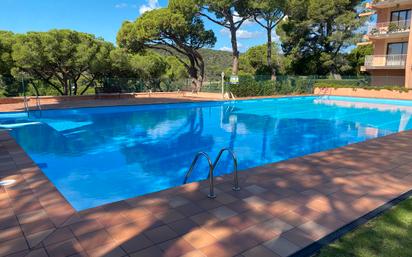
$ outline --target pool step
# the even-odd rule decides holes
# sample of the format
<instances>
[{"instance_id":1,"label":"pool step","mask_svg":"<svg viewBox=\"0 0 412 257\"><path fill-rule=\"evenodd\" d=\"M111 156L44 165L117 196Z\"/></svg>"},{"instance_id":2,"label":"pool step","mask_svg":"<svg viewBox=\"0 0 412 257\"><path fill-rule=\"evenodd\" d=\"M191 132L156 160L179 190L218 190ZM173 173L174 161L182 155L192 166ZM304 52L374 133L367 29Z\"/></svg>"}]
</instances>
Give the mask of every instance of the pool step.
<instances>
[{"instance_id":1,"label":"pool step","mask_svg":"<svg viewBox=\"0 0 412 257\"><path fill-rule=\"evenodd\" d=\"M238 163L236 155L232 149L228 148L222 148L217 156L215 160L212 165L212 163L210 157L207 153L203 152L200 152L196 154L188 171L185 176L185 178L183 184L186 184L197 162L200 158L200 157L204 157L208 161L209 171L208 177L209 181L209 191L208 198L212 199L216 198L216 196L214 192L214 171L223 153L227 151L229 153L233 160L234 168L234 183L232 189L232 190L237 191L241 190L240 189L238 179Z\"/></svg>"}]
</instances>

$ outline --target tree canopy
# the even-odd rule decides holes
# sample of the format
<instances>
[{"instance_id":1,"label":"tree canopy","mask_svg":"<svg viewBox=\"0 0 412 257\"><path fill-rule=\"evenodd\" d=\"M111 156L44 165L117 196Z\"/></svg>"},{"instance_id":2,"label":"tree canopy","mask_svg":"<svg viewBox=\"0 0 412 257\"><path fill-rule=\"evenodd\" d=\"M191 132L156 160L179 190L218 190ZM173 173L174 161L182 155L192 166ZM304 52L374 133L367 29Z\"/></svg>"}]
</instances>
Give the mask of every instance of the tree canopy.
<instances>
[{"instance_id":1,"label":"tree canopy","mask_svg":"<svg viewBox=\"0 0 412 257\"><path fill-rule=\"evenodd\" d=\"M278 27L277 31L280 36L284 53L288 57L289 67L288 71L300 74L318 74L322 75L327 73L336 74L344 71L349 68L347 62L340 52L346 48L355 43L359 37L358 28L362 25L363 20L357 16L356 7L363 1L359 0L337 0L333 1L327 0L289 0L288 18L284 21Z\"/></svg>"},{"instance_id":2,"label":"tree canopy","mask_svg":"<svg viewBox=\"0 0 412 257\"><path fill-rule=\"evenodd\" d=\"M0 94L10 96L18 94L22 77L27 78L31 81L42 81L38 84L53 94L70 95L88 93L89 88L98 86L111 87L106 78L117 80L119 84L133 84L132 82L122 83L127 78L145 82L144 89L161 90L168 81L190 77L196 91L200 90L204 80L220 79L220 74L231 66L231 73L237 76L238 72L256 75L272 75L272 79L276 79L276 74L309 75L361 74L360 67L364 61L364 55L373 53L370 46L354 48L353 52L347 53L360 37L360 26L366 21L357 14L362 0L221 0L170 0L167 7L148 11L133 21L124 21L117 35L117 46L93 35L66 29L56 29L45 32L32 32L17 34L7 31L0 31ZM245 54L240 55L237 34L244 23L254 20L267 34L267 45L251 47ZM205 21L211 21L229 31L232 48L232 53L212 50L216 42L216 38L212 30L205 27ZM271 41L275 31L280 38L282 51Z\"/></svg>"},{"instance_id":3,"label":"tree canopy","mask_svg":"<svg viewBox=\"0 0 412 257\"><path fill-rule=\"evenodd\" d=\"M262 75L271 76L274 68L276 73L281 74L284 72L283 61L283 56L279 54L279 49L274 43L271 48L271 58L273 62L270 67L267 62L267 45L260 45L249 48L247 51L240 56L240 71L244 74L258 75Z\"/></svg>"},{"instance_id":4,"label":"tree canopy","mask_svg":"<svg viewBox=\"0 0 412 257\"><path fill-rule=\"evenodd\" d=\"M12 57L16 66L15 73L23 72L35 78L43 80L56 90L62 95L77 94L77 83L80 78L88 79L90 85L95 78L94 73L100 70L102 65L107 61L110 52L114 47L113 45L100 39L95 38L93 35L69 30L52 30L48 32L30 32L26 34L17 36L16 41L13 47Z\"/></svg>"},{"instance_id":5,"label":"tree canopy","mask_svg":"<svg viewBox=\"0 0 412 257\"><path fill-rule=\"evenodd\" d=\"M361 74L361 66L363 66L365 62L365 59L366 55L372 55L373 53L373 46L374 45L371 44L367 45L362 45L358 46L351 51L346 57L349 63L350 69L346 72L352 75L356 75Z\"/></svg>"},{"instance_id":6,"label":"tree canopy","mask_svg":"<svg viewBox=\"0 0 412 257\"><path fill-rule=\"evenodd\" d=\"M282 19L286 16L288 5L288 0L259 0L251 2L253 10L253 17L256 23L258 24L266 30L267 39L266 56L267 67L271 73L272 79L275 79L276 73L276 68L274 64L272 64L272 34L275 28Z\"/></svg>"},{"instance_id":7,"label":"tree canopy","mask_svg":"<svg viewBox=\"0 0 412 257\"><path fill-rule=\"evenodd\" d=\"M134 52L140 52L146 49L156 49L168 52L177 58L186 68L198 91L202 84L204 76L204 61L198 50L204 47L211 47L215 44L216 39L212 30L206 30L202 21L196 14L196 7L188 0L171 0L168 7L154 10L145 13L134 22L124 22L118 34L117 40L119 45Z\"/></svg>"},{"instance_id":8,"label":"tree canopy","mask_svg":"<svg viewBox=\"0 0 412 257\"><path fill-rule=\"evenodd\" d=\"M237 76L239 69L239 49L237 39L237 32L245 21L252 18L252 9L250 5L251 1L245 0L194 0L199 7L199 14L209 20L229 30L231 39L232 53L232 74ZM214 14L214 18L212 15L209 14Z\"/></svg>"}]
</instances>

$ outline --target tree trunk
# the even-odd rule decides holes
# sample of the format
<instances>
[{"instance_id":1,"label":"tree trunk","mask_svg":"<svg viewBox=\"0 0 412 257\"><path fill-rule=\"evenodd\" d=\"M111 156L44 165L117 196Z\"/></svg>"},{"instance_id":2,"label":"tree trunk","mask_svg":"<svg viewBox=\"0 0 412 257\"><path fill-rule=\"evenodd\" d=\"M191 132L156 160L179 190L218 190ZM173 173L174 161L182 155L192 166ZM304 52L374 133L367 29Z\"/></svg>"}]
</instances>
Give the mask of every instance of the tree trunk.
<instances>
[{"instance_id":1,"label":"tree trunk","mask_svg":"<svg viewBox=\"0 0 412 257\"><path fill-rule=\"evenodd\" d=\"M64 95L66 96L69 95L69 87L67 79L63 78Z\"/></svg>"},{"instance_id":2,"label":"tree trunk","mask_svg":"<svg viewBox=\"0 0 412 257\"><path fill-rule=\"evenodd\" d=\"M272 29L270 26L270 24L268 24L267 31L267 65L271 72L271 80L276 80L276 70L272 63Z\"/></svg>"},{"instance_id":3,"label":"tree trunk","mask_svg":"<svg viewBox=\"0 0 412 257\"><path fill-rule=\"evenodd\" d=\"M239 54L237 40L236 30L233 25L230 29L231 35L232 54L232 75L236 76L238 75L239 67Z\"/></svg>"},{"instance_id":4,"label":"tree trunk","mask_svg":"<svg viewBox=\"0 0 412 257\"><path fill-rule=\"evenodd\" d=\"M73 83L73 87L74 85L73 90L73 95L77 95L77 88L78 90L77 80L74 80Z\"/></svg>"}]
</instances>

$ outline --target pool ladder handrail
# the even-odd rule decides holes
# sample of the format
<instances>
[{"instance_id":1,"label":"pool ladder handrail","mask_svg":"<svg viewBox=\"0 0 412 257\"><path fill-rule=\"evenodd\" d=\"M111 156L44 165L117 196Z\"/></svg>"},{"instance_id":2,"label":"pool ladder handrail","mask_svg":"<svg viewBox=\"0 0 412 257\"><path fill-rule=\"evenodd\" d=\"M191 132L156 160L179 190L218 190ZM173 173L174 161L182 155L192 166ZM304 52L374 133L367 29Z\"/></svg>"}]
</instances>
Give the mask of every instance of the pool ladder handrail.
<instances>
[{"instance_id":1,"label":"pool ladder handrail","mask_svg":"<svg viewBox=\"0 0 412 257\"><path fill-rule=\"evenodd\" d=\"M215 160L213 164L212 163L210 158L208 154L204 152L201 152L197 153L188 171L185 176L184 183L182 184L186 184L193 170L195 165L201 156L205 157L207 159L209 167L209 172L208 176L209 182L209 193L208 198L212 198L210 199L216 198L216 196L214 192L214 171L216 167L219 162L222 155L225 151L229 152L233 160L234 166L234 184L232 188L233 191L240 191L240 189L238 179L238 163L236 155L232 149L228 148L224 148L222 149L221 149Z\"/></svg>"},{"instance_id":2,"label":"pool ladder handrail","mask_svg":"<svg viewBox=\"0 0 412 257\"><path fill-rule=\"evenodd\" d=\"M23 98L24 109L28 116L29 116L29 109L27 97L25 94Z\"/></svg>"},{"instance_id":3,"label":"pool ladder handrail","mask_svg":"<svg viewBox=\"0 0 412 257\"><path fill-rule=\"evenodd\" d=\"M36 95L36 108L39 113L40 118L42 115L42 111L40 99L39 95Z\"/></svg>"},{"instance_id":4,"label":"pool ladder handrail","mask_svg":"<svg viewBox=\"0 0 412 257\"><path fill-rule=\"evenodd\" d=\"M208 154L204 152L198 152L195 156L193 161L187 173L186 174L183 185L184 184L186 184L188 179L192 172L195 166L195 165L199 159L199 158L203 156L208 161L209 169L209 191L208 198L212 199L216 198L216 196L214 192L214 182L213 169L213 165L210 158Z\"/></svg>"},{"instance_id":5,"label":"pool ladder handrail","mask_svg":"<svg viewBox=\"0 0 412 257\"><path fill-rule=\"evenodd\" d=\"M233 150L230 148L222 148L218 154L213 165L213 172L218 164L223 153L226 151L229 153L233 160L234 170L233 172L234 176L234 183L232 189L234 191L240 191L240 189L238 179L238 162L237 157Z\"/></svg>"}]
</instances>

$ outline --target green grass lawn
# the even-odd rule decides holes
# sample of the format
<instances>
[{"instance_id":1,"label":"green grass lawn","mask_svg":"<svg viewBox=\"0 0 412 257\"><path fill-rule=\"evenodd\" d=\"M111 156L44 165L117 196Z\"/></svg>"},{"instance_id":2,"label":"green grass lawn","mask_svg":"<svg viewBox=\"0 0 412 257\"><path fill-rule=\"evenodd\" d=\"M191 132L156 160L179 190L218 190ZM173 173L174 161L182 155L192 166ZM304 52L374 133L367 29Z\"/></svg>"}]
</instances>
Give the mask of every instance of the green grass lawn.
<instances>
[{"instance_id":1,"label":"green grass lawn","mask_svg":"<svg viewBox=\"0 0 412 257\"><path fill-rule=\"evenodd\" d=\"M382 215L372 220L353 231L347 234L340 239L325 247L321 250L317 257L338 257L345 256L374 257L378 256L387 257L401 257L412 256L412 198L409 198L396 206Z\"/></svg>"}]
</instances>

